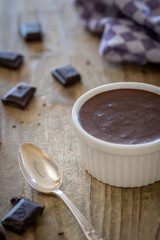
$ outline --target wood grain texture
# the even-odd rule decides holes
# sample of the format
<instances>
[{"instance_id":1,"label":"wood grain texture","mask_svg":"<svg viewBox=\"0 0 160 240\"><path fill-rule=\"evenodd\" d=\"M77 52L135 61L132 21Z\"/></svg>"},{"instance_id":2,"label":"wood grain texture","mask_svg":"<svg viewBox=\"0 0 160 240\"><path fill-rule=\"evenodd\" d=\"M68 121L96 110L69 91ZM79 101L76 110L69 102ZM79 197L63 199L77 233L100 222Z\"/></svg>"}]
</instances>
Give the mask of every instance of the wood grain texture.
<instances>
[{"instance_id":1,"label":"wood grain texture","mask_svg":"<svg viewBox=\"0 0 160 240\"><path fill-rule=\"evenodd\" d=\"M72 107L77 98L88 90L103 84L122 81L135 82L142 82L160 86L160 71L159 66L149 64L144 66L125 64L110 63L99 56L98 51L100 39L86 32L80 24L77 14L70 1L48 0L44 1L32 0L25 1L15 0L0 0L0 49L4 49L22 53L25 57L25 62L17 72L0 67L0 98L4 95L9 89L19 82L24 81L37 87L37 91L34 97L24 111L18 109L0 105L0 115L1 119L0 130L1 137L0 152L0 220L11 208L10 200L11 196L23 196L45 205L44 213L35 226L28 229L22 236L6 231L7 240L44 240L82 240L86 239L77 222L63 202L56 197L39 193L30 187L23 177L19 169L17 158L18 146L25 141L30 141L44 148L58 163L63 173L63 183L61 188L73 202L86 218L90 221L100 234L108 240L160 240L160 182L140 188L116 188L100 182L93 178L84 170L77 137L74 132L71 120L71 113ZM82 74L82 82L66 89L53 79L50 73L51 68L70 63ZM45 32L45 40L41 43L25 43L19 34L19 22L38 19L41 23Z\"/></svg>"}]
</instances>

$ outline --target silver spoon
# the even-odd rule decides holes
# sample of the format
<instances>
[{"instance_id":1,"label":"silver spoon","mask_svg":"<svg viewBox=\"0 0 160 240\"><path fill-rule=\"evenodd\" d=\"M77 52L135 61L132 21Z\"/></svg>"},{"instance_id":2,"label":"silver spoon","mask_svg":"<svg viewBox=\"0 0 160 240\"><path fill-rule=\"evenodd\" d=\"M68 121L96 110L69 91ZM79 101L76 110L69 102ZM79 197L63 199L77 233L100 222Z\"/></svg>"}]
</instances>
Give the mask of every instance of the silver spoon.
<instances>
[{"instance_id":1,"label":"silver spoon","mask_svg":"<svg viewBox=\"0 0 160 240\"><path fill-rule=\"evenodd\" d=\"M66 204L73 214L79 223L84 233L88 240L104 240L98 234L93 227L81 213L71 201L62 191L58 189L61 186L62 182L62 174L58 166L54 160L46 153L40 148L37 146L31 143L23 143L19 148L18 154L18 158L21 171L26 179L32 187L41 192L46 193L52 193L56 195L62 199Z\"/></svg>"}]
</instances>

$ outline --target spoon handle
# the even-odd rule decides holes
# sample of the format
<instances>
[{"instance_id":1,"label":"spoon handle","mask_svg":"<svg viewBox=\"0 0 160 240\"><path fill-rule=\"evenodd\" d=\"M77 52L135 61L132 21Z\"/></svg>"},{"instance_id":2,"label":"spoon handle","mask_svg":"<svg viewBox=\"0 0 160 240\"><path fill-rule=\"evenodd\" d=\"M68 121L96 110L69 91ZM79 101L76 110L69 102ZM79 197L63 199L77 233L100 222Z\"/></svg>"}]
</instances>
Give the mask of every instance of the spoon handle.
<instances>
[{"instance_id":1,"label":"spoon handle","mask_svg":"<svg viewBox=\"0 0 160 240\"><path fill-rule=\"evenodd\" d=\"M57 189L51 192L58 196L64 201L75 217L79 223L84 233L88 240L103 240L103 238L101 238L95 230L94 228L81 213L71 201L61 190Z\"/></svg>"}]
</instances>

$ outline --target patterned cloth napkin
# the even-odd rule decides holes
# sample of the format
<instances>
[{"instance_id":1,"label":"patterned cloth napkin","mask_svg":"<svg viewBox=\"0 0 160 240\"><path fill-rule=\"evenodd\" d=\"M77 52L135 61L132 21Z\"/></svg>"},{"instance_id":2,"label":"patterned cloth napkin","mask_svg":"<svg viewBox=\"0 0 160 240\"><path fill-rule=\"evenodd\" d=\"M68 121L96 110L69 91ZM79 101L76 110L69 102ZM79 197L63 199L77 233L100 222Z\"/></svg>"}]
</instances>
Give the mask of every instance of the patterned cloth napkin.
<instances>
[{"instance_id":1,"label":"patterned cloth napkin","mask_svg":"<svg viewBox=\"0 0 160 240\"><path fill-rule=\"evenodd\" d=\"M101 36L101 39L99 49L99 54L105 58L110 61L119 62L128 62L144 64L148 62L156 63L160 63L160 0L74 0L74 4L79 14L83 24L86 29L92 32Z\"/></svg>"}]
</instances>

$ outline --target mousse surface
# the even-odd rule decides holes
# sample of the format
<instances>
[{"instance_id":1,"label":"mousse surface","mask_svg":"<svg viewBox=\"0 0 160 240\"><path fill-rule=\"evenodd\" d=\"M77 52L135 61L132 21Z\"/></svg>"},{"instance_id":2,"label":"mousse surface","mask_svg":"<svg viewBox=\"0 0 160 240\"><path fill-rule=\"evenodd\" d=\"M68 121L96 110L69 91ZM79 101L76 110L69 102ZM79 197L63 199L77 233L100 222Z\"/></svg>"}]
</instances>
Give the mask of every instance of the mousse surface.
<instances>
[{"instance_id":1,"label":"mousse surface","mask_svg":"<svg viewBox=\"0 0 160 240\"><path fill-rule=\"evenodd\" d=\"M79 120L84 130L95 137L108 142L124 144L135 144L146 143L159 140L160 138L160 95L147 91L135 89L118 89L104 92L96 95L83 104L79 112Z\"/></svg>"}]
</instances>

